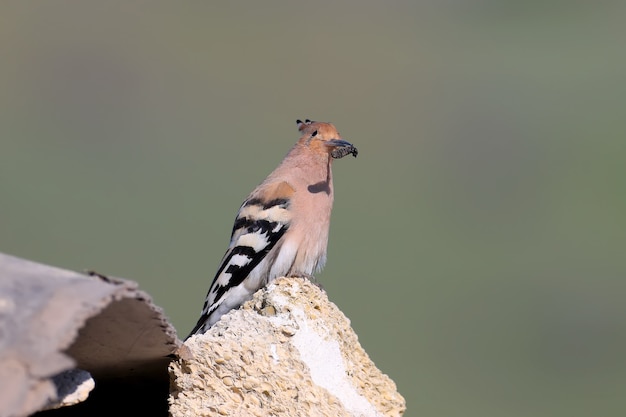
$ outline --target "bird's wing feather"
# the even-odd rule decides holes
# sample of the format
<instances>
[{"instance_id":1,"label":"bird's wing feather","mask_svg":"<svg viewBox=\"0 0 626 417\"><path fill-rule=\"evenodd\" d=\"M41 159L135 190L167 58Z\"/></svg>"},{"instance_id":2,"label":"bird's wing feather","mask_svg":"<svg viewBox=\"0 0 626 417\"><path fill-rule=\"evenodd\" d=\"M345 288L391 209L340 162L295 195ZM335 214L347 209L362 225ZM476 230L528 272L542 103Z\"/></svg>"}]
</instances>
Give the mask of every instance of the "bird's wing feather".
<instances>
[{"instance_id":1,"label":"bird's wing feather","mask_svg":"<svg viewBox=\"0 0 626 417\"><path fill-rule=\"evenodd\" d=\"M233 227L230 244L221 262L208 293L200 319L191 334L199 330L227 297L230 291L236 289L250 274L276 245L288 229L291 221L291 214L289 210L290 198L294 189L285 182L281 183L266 186L259 192L254 193L244 202L240 208Z\"/></svg>"}]
</instances>

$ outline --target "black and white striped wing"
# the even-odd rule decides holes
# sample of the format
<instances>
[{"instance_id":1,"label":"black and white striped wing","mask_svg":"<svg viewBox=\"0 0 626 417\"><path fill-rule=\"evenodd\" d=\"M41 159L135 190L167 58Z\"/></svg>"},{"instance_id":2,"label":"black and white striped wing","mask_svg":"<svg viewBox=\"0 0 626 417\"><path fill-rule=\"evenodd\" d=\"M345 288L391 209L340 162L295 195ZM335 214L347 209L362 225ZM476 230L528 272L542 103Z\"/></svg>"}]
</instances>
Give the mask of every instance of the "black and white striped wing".
<instances>
[{"instance_id":1,"label":"black and white striped wing","mask_svg":"<svg viewBox=\"0 0 626 417\"><path fill-rule=\"evenodd\" d=\"M238 306L250 297L257 287L251 292L250 285L261 287L268 271L255 270L284 234L288 230L291 218L288 208L289 200L285 198L278 198L265 202L257 198L253 198L244 202L240 209L233 228L230 245L224 256L207 295L203 308L202 314L192 333L203 332L218 320L221 315Z\"/></svg>"}]
</instances>

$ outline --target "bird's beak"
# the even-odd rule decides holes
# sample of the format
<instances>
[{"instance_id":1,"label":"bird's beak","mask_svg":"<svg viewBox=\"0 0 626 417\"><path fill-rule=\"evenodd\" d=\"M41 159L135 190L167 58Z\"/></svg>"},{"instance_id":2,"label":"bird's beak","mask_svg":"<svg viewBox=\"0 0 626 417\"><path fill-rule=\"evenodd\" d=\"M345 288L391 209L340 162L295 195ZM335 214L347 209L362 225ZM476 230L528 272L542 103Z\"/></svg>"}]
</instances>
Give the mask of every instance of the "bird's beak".
<instances>
[{"instance_id":1,"label":"bird's beak","mask_svg":"<svg viewBox=\"0 0 626 417\"><path fill-rule=\"evenodd\" d=\"M358 152L357 148L350 143L344 140L340 139L334 139L326 141L326 145L331 148L331 156L335 159L339 159L351 153L354 157L357 157Z\"/></svg>"}]
</instances>

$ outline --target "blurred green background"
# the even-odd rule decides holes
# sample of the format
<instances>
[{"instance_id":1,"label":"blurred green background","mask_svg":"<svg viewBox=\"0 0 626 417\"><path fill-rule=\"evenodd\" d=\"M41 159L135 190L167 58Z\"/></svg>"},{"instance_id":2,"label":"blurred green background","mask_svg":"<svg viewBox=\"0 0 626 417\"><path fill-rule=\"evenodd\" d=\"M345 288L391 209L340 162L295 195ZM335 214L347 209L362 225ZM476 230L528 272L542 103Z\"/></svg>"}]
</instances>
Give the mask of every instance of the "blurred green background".
<instances>
[{"instance_id":1,"label":"blurred green background","mask_svg":"<svg viewBox=\"0 0 626 417\"><path fill-rule=\"evenodd\" d=\"M318 276L332 300L345 312L374 362L397 383L408 404L407 416L622 416L626 411L626 34L624 2L534 2L479 0L472 1L220 2L4 2L0 7L0 251L69 269L89 269L138 281L165 310L183 337L195 324L211 279L226 248L235 213L246 194L274 168L297 138L296 118L330 121L360 149L359 159L346 158L335 163L335 200L327 268Z\"/></svg>"}]
</instances>

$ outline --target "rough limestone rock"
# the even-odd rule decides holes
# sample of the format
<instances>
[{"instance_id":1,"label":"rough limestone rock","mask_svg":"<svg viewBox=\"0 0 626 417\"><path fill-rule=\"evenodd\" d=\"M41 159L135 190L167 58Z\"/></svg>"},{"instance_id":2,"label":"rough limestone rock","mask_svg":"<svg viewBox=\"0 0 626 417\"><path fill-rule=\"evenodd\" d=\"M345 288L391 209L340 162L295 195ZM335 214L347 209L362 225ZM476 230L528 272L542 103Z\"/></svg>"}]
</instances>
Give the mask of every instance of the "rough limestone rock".
<instances>
[{"instance_id":1,"label":"rough limestone rock","mask_svg":"<svg viewBox=\"0 0 626 417\"><path fill-rule=\"evenodd\" d=\"M191 337L179 352L179 358L170 364L170 413L172 417L228 415L248 416L401 416L406 409L405 400L397 391L393 381L378 370L358 342L348 320L320 289L306 280L295 278L281 278L256 293L254 297L241 308L226 315L205 334Z\"/></svg>"}]
</instances>

